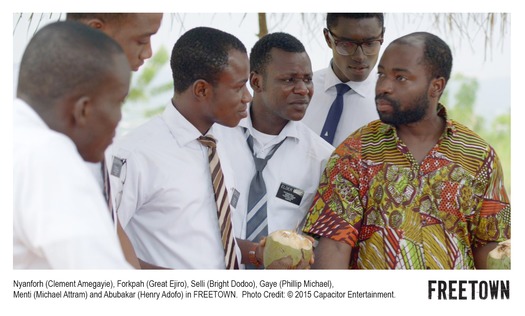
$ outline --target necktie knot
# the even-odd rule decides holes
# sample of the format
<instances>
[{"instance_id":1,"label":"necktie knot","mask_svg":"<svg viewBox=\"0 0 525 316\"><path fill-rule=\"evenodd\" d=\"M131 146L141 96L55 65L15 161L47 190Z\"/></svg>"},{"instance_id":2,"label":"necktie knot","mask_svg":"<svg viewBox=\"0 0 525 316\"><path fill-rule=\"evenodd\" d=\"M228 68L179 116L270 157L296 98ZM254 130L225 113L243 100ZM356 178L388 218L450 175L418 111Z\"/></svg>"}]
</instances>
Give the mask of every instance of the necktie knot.
<instances>
[{"instance_id":1,"label":"necktie knot","mask_svg":"<svg viewBox=\"0 0 525 316\"><path fill-rule=\"evenodd\" d=\"M267 163L269 159L258 158L254 157L254 161L256 170L258 172L262 172L267 164Z\"/></svg>"},{"instance_id":2,"label":"necktie knot","mask_svg":"<svg viewBox=\"0 0 525 316\"><path fill-rule=\"evenodd\" d=\"M336 85L337 95L343 95L350 90L350 87L347 85L343 83L340 83Z\"/></svg>"},{"instance_id":3,"label":"necktie knot","mask_svg":"<svg viewBox=\"0 0 525 316\"><path fill-rule=\"evenodd\" d=\"M205 135L207 136L200 136L197 140L202 144L207 147L212 149L216 148L216 141L214 137L210 135Z\"/></svg>"}]
</instances>

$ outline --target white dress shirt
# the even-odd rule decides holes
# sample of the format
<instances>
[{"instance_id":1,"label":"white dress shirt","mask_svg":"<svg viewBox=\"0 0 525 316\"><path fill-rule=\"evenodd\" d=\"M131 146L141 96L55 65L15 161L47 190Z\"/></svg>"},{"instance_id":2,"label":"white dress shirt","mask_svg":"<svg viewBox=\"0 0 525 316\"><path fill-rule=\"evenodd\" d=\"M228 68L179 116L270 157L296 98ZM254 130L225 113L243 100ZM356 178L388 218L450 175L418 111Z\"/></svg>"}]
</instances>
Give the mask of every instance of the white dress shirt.
<instances>
[{"instance_id":1,"label":"white dress shirt","mask_svg":"<svg viewBox=\"0 0 525 316\"><path fill-rule=\"evenodd\" d=\"M225 269L225 262L220 230L218 224L217 210L208 162L208 148L197 141L201 134L190 122L185 119L175 107L169 104L161 115L152 119L116 141L107 152L106 156L110 172L111 184L119 218L132 243L139 258L157 266L179 269ZM221 151L221 145L219 142L217 148L230 200L234 191L233 180L227 159ZM212 127L208 134L215 136ZM237 247L238 259L241 253ZM232 214L236 212L233 206Z\"/></svg>"},{"instance_id":2,"label":"white dress shirt","mask_svg":"<svg viewBox=\"0 0 525 316\"><path fill-rule=\"evenodd\" d=\"M14 174L13 241L13 264L15 269L23 268L32 269L84 269L101 268L108 269L133 268L126 262L116 234L113 229L110 214L99 187L77 150L73 142L65 135L51 130L32 108L19 99L14 101L14 153L13 160Z\"/></svg>"},{"instance_id":3,"label":"white dress shirt","mask_svg":"<svg viewBox=\"0 0 525 316\"><path fill-rule=\"evenodd\" d=\"M252 125L251 116L240 121L239 127L233 128L221 127L217 135L223 147L227 149L227 154L234 170L235 179L240 195L234 220L235 236L242 239L246 239L247 209L249 188L252 179L255 174L255 165L252 154L247 143L243 128L247 129L254 139L254 150L258 158L266 157L271 148L286 138L284 142L276 151L263 170L263 176L267 191L267 203L268 233L282 229L301 229L302 222L311 205L319 183L320 176L334 148L302 123L291 120L277 136L264 135L254 129Z\"/></svg>"},{"instance_id":4,"label":"white dress shirt","mask_svg":"<svg viewBox=\"0 0 525 316\"><path fill-rule=\"evenodd\" d=\"M350 81L346 83L352 89L343 96L344 103L343 110L335 135L333 144L335 148L340 144L352 133L357 129L379 118L376 108L375 101L375 85L377 77L373 70L364 82L356 82ZM313 76L313 80L315 91L302 122L311 128L316 134L320 135L330 108L337 95L336 84L341 83L340 79L334 73L330 64L329 67L315 72Z\"/></svg>"}]
</instances>

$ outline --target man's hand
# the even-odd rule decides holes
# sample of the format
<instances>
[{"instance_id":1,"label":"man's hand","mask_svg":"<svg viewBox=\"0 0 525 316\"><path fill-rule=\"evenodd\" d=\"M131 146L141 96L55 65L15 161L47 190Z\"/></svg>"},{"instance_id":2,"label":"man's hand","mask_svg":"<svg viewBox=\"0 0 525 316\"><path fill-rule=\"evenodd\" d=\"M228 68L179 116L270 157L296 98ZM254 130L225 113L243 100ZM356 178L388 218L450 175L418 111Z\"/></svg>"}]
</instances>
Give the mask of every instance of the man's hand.
<instances>
[{"instance_id":1,"label":"man's hand","mask_svg":"<svg viewBox=\"0 0 525 316\"><path fill-rule=\"evenodd\" d=\"M289 256L273 262L267 267L264 269L310 269L310 267L314 262L314 256L313 254L309 261L302 259L299 263L294 266L292 258ZM261 241L257 250L261 249L261 254L264 254L264 249L266 242L266 238L261 240ZM313 244L314 240L312 237L306 235L302 235L309 239ZM263 255L261 258L261 262L263 262Z\"/></svg>"}]
</instances>

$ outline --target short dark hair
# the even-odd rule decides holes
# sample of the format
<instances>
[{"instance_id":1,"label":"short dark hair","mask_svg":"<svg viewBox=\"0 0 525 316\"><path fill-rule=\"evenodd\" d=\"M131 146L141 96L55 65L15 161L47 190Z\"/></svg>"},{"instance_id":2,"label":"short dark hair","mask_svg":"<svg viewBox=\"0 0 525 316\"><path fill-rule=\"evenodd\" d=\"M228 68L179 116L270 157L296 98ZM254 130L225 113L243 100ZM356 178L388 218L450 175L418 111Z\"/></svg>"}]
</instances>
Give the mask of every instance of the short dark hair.
<instances>
[{"instance_id":1,"label":"short dark hair","mask_svg":"<svg viewBox=\"0 0 525 316\"><path fill-rule=\"evenodd\" d=\"M178 39L173 48L171 56L171 65L174 87L176 92L183 92L197 80L201 79L206 81L213 85L217 83L219 75L228 64L228 59L230 50L237 50L243 53L247 52L243 43L236 37L220 30L208 27L197 27L188 31Z\"/></svg>"},{"instance_id":2,"label":"short dark hair","mask_svg":"<svg viewBox=\"0 0 525 316\"><path fill-rule=\"evenodd\" d=\"M382 29L384 28L384 14L382 13L327 13L327 17L326 20L327 24L327 28L330 30L337 26L338 20L339 18L354 19L360 19L377 18L379 22Z\"/></svg>"},{"instance_id":3,"label":"short dark hair","mask_svg":"<svg viewBox=\"0 0 525 316\"><path fill-rule=\"evenodd\" d=\"M283 50L287 52L302 53L306 51L304 45L296 38L288 33L280 32L277 32L268 34L259 39L252 48L250 54L250 70L260 74L264 74L266 66L271 60L271 50L275 48Z\"/></svg>"},{"instance_id":4,"label":"short dark hair","mask_svg":"<svg viewBox=\"0 0 525 316\"><path fill-rule=\"evenodd\" d=\"M429 73L430 79L442 77L448 82L451 74L453 59L450 47L440 38L433 34L426 32L416 32L400 37L391 43L395 43L413 45L415 39L422 42L424 47L423 50L423 62Z\"/></svg>"},{"instance_id":5,"label":"short dark hair","mask_svg":"<svg viewBox=\"0 0 525 316\"><path fill-rule=\"evenodd\" d=\"M126 20L133 13L66 13L66 20L82 22L92 19L98 19L106 23L115 23L119 24Z\"/></svg>"},{"instance_id":6,"label":"short dark hair","mask_svg":"<svg viewBox=\"0 0 525 316\"><path fill-rule=\"evenodd\" d=\"M58 100L68 95L94 89L101 85L100 78L109 75L115 62L114 55L119 54L124 54L122 48L111 38L102 32L78 22L70 21L59 21L45 26L34 35L26 47L21 61L17 91L17 95L22 95L31 100L34 106L42 104L47 105L52 105Z\"/></svg>"}]
</instances>

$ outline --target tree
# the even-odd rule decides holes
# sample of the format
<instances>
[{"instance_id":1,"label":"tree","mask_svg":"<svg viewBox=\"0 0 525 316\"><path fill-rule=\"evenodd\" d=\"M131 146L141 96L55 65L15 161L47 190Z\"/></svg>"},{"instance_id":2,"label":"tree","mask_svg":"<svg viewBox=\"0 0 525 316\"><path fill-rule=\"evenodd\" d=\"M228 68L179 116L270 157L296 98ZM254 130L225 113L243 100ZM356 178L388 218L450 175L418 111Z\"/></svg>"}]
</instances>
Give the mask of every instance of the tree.
<instances>
[{"instance_id":1,"label":"tree","mask_svg":"<svg viewBox=\"0 0 525 316\"><path fill-rule=\"evenodd\" d=\"M479 86L477 79L468 77L461 74L456 74L451 79L446 90L441 99L441 103L446 103L449 117L463 124L471 129L491 145L497 153L500 159L504 173L505 181L505 186L509 195L511 191L510 137L510 112L498 116L493 119L490 126L487 126L485 119L476 112L475 107L476 97ZM452 101L451 101L449 88L452 88L457 85L457 90Z\"/></svg>"}]
</instances>

